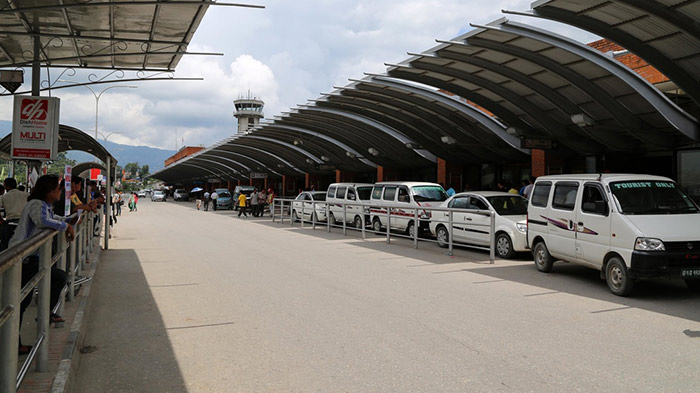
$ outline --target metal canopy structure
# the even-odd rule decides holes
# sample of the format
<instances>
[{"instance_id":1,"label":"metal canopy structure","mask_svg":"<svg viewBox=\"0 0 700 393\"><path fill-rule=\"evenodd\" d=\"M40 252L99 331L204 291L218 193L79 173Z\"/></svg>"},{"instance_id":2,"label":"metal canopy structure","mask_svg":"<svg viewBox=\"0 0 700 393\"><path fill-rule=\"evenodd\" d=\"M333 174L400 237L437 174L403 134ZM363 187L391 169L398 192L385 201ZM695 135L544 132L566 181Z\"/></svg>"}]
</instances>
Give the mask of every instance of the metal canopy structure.
<instances>
[{"instance_id":1,"label":"metal canopy structure","mask_svg":"<svg viewBox=\"0 0 700 393\"><path fill-rule=\"evenodd\" d=\"M519 147L522 139L549 140L559 145L564 154L589 155L618 151L634 152L667 150L692 145L700 141L700 127L697 119L687 113L639 75L614 59L583 44L550 32L502 18L449 41L438 41L439 45L422 53L409 53L410 58L399 64L389 64L385 75L367 75L333 91L261 124L242 135L236 136L152 175L165 181L187 177L191 180L210 177L212 171L222 176L245 175L255 170L243 165L224 167L222 162L208 166L197 157L236 154L237 164L258 160L257 168L271 168L281 175L328 173L333 169L360 172L370 171L379 165L391 168L419 168L434 164L438 157L451 162L472 164L527 161L530 150Z\"/></svg>"},{"instance_id":2,"label":"metal canopy structure","mask_svg":"<svg viewBox=\"0 0 700 393\"><path fill-rule=\"evenodd\" d=\"M59 127L59 134L58 153L73 150L86 152L92 155L106 163L110 158L113 165L116 165L117 161L105 148L102 144L86 133L76 128L61 124ZM9 134L0 140L0 158L9 160L11 157L11 141L12 135Z\"/></svg>"},{"instance_id":3,"label":"metal canopy structure","mask_svg":"<svg viewBox=\"0 0 700 393\"><path fill-rule=\"evenodd\" d=\"M615 0L543 0L532 3L532 12L526 13L508 11L506 12L549 19L565 23L586 30L617 43L640 57L656 68L675 83L700 107L700 5L699 1Z\"/></svg>"},{"instance_id":4,"label":"metal canopy structure","mask_svg":"<svg viewBox=\"0 0 700 393\"><path fill-rule=\"evenodd\" d=\"M76 175L76 174L82 177L86 177L89 173L90 169L98 169L106 171L106 167L98 162L91 162L87 162L79 163L72 167L72 174Z\"/></svg>"},{"instance_id":5,"label":"metal canopy structure","mask_svg":"<svg viewBox=\"0 0 700 393\"><path fill-rule=\"evenodd\" d=\"M0 66L27 66L36 60L49 67L110 68L138 70L173 71L185 52L209 5L222 5L263 8L252 5L219 3L208 0L170 0L166 1L148 0L123 1L97 0L79 1L71 0L0 0ZM38 38L39 59L34 59L35 45L34 38Z\"/></svg>"},{"instance_id":6,"label":"metal canopy structure","mask_svg":"<svg viewBox=\"0 0 700 393\"><path fill-rule=\"evenodd\" d=\"M473 31L413 57L398 65L390 65L388 75L438 87L459 95L485 108L524 137L553 139L572 150L582 153L597 153L608 150L634 150L682 146L700 140L700 129L696 120L674 104L641 77L620 63L582 44L540 29L501 19L484 26L479 26Z\"/></svg>"}]
</instances>

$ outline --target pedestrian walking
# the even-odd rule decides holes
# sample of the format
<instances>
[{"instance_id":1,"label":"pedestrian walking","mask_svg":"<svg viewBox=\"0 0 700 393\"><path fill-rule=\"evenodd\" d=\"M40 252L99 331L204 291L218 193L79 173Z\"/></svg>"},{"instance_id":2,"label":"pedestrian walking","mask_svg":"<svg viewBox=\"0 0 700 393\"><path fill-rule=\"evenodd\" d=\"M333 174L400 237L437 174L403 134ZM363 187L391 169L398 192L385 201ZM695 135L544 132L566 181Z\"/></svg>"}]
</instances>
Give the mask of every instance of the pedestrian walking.
<instances>
[{"instance_id":1,"label":"pedestrian walking","mask_svg":"<svg viewBox=\"0 0 700 393\"><path fill-rule=\"evenodd\" d=\"M239 209L238 216L239 218L243 213L244 217L247 217L247 196L242 192L241 192L238 198L238 205Z\"/></svg>"},{"instance_id":2,"label":"pedestrian walking","mask_svg":"<svg viewBox=\"0 0 700 393\"><path fill-rule=\"evenodd\" d=\"M259 196L257 188L255 188L251 194L250 202L251 208L251 214L253 217L257 217L258 208L259 204L258 196Z\"/></svg>"},{"instance_id":3,"label":"pedestrian walking","mask_svg":"<svg viewBox=\"0 0 700 393\"><path fill-rule=\"evenodd\" d=\"M135 192L134 195L134 211L137 211L138 196Z\"/></svg>"},{"instance_id":4,"label":"pedestrian walking","mask_svg":"<svg viewBox=\"0 0 700 393\"><path fill-rule=\"evenodd\" d=\"M204 211L208 211L209 204L210 200L210 193L207 191L205 191L203 195L204 209Z\"/></svg>"},{"instance_id":5,"label":"pedestrian walking","mask_svg":"<svg viewBox=\"0 0 700 393\"><path fill-rule=\"evenodd\" d=\"M202 200L200 196L201 194L202 193L199 192L195 193L196 203L196 207L199 211L202 204Z\"/></svg>"},{"instance_id":6,"label":"pedestrian walking","mask_svg":"<svg viewBox=\"0 0 700 393\"><path fill-rule=\"evenodd\" d=\"M215 190L211 195L213 211L217 211L217 202L218 196Z\"/></svg>"}]
</instances>

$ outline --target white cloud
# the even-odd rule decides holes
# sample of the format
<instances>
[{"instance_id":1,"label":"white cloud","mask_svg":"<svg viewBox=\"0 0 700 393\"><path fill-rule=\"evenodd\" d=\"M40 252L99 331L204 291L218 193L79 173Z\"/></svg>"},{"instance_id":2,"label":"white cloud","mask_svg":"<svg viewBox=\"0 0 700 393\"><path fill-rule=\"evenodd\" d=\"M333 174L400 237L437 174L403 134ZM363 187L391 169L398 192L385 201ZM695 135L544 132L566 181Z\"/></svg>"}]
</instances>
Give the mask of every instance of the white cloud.
<instances>
[{"instance_id":1,"label":"white cloud","mask_svg":"<svg viewBox=\"0 0 700 393\"><path fill-rule=\"evenodd\" d=\"M470 29L469 23L484 24L501 17L500 9L527 10L531 0L391 0L339 0L322 2L306 0L268 0L264 10L224 7L211 7L201 24L188 50L192 52L223 52L224 56L184 56L177 68L176 77L203 77L204 81L152 81L135 83L139 89L113 89L100 98L99 128L103 133L117 132L110 137L111 141L174 149L177 134L178 146L184 136L186 145L210 144L234 133L236 125L233 115L233 100L249 91L266 102L265 113L268 118L331 90L334 85L347 85L349 78L361 78L364 72L378 73L385 70L384 63L396 63L408 58L406 52L421 52L436 45L435 39L450 39ZM54 91L54 95L62 98L61 122L86 130L94 129L94 97L84 88ZM537 20L508 16L583 40L591 40L592 36L570 27ZM11 98L0 98L0 120L11 120ZM84 81L88 73L80 72L72 80ZM94 87L98 93L104 86Z\"/></svg>"}]
</instances>

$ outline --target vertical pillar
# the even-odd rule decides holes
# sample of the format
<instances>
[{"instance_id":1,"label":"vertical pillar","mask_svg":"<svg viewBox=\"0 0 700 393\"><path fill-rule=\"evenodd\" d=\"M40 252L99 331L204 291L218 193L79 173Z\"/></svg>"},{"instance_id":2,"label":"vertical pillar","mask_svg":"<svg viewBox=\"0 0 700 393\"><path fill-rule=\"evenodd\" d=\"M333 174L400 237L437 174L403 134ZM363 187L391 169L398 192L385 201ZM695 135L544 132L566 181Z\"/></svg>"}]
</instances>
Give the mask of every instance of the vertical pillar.
<instances>
[{"instance_id":1,"label":"vertical pillar","mask_svg":"<svg viewBox=\"0 0 700 393\"><path fill-rule=\"evenodd\" d=\"M546 154L545 150L536 149L532 149L531 153L531 157L532 165L531 170L532 176L538 177L546 175Z\"/></svg>"},{"instance_id":2,"label":"vertical pillar","mask_svg":"<svg viewBox=\"0 0 700 393\"><path fill-rule=\"evenodd\" d=\"M447 187L447 163L444 159L438 158L437 161L437 183L441 184Z\"/></svg>"},{"instance_id":3,"label":"vertical pillar","mask_svg":"<svg viewBox=\"0 0 700 393\"><path fill-rule=\"evenodd\" d=\"M280 190L280 195L285 196L286 194L286 175L283 175L282 178L282 190Z\"/></svg>"},{"instance_id":4,"label":"vertical pillar","mask_svg":"<svg viewBox=\"0 0 700 393\"><path fill-rule=\"evenodd\" d=\"M336 183L340 183L342 180L341 171L339 170L334 171L336 172Z\"/></svg>"},{"instance_id":5,"label":"vertical pillar","mask_svg":"<svg viewBox=\"0 0 700 393\"><path fill-rule=\"evenodd\" d=\"M249 177L249 185L252 186L253 186L253 181L252 177Z\"/></svg>"},{"instance_id":6,"label":"vertical pillar","mask_svg":"<svg viewBox=\"0 0 700 393\"><path fill-rule=\"evenodd\" d=\"M110 227L111 201L111 157L107 156L106 169L105 207L106 209L104 215L105 219L103 224L105 229L104 242L104 249L109 250ZM91 236L92 234L88 235Z\"/></svg>"},{"instance_id":7,"label":"vertical pillar","mask_svg":"<svg viewBox=\"0 0 700 393\"><path fill-rule=\"evenodd\" d=\"M310 175L311 174L307 173L305 175L305 189L309 189L310 187Z\"/></svg>"},{"instance_id":8,"label":"vertical pillar","mask_svg":"<svg viewBox=\"0 0 700 393\"><path fill-rule=\"evenodd\" d=\"M268 177L264 178L264 189L267 190L268 188L268 178L266 178Z\"/></svg>"},{"instance_id":9,"label":"vertical pillar","mask_svg":"<svg viewBox=\"0 0 700 393\"><path fill-rule=\"evenodd\" d=\"M384 170L383 166L377 166L377 182L381 182L384 181Z\"/></svg>"}]
</instances>

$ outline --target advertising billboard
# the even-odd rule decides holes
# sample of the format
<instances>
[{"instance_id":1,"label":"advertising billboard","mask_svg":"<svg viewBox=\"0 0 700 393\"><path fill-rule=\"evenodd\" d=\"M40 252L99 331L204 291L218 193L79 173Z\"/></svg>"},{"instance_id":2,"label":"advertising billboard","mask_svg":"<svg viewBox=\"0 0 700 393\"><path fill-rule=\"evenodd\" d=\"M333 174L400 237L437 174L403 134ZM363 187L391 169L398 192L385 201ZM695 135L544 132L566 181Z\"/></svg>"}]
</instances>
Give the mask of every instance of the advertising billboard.
<instances>
[{"instance_id":1,"label":"advertising billboard","mask_svg":"<svg viewBox=\"0 0 700 393\"><path fill-rule=\"evenodd\" d=\"M20 96L15 96L12 129L12 159L52 160L56 158L58 147L58 135L60 100L54 97Z\"/></svg>"}]
</instances>

